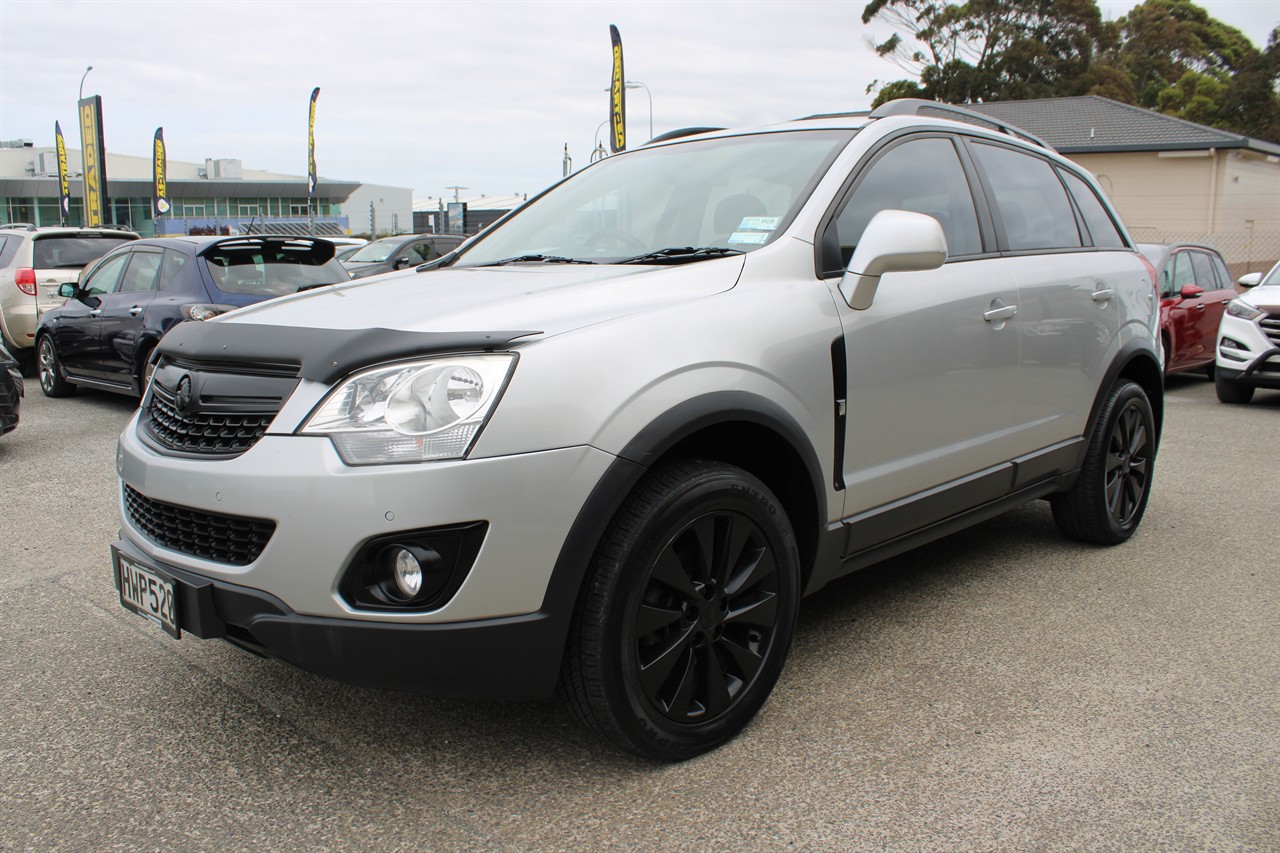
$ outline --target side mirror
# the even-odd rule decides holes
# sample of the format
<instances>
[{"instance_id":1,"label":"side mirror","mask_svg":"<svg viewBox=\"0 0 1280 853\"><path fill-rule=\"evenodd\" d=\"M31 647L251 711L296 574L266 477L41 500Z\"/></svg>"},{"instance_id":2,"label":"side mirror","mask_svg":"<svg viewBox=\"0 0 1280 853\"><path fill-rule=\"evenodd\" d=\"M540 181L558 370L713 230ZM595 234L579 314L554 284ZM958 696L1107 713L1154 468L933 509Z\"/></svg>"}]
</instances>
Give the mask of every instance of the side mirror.
<instances>
[{"instance_id":1,"label":"side mirror","mask_svg":"<svg viewBox=\"0 0 1280 853\"><path fill-rule=\"evenodd\" d=\"M64 283L59 286L57 293L58 296L64 298L75 298L77 291L77 285L70 283Z\"/></svg>"},{"instance_id":2,"label":"side mirror","mask_svg":"<svg viewBox=\"0 0 1280 853\"><path fill-rule=\"evenodd\" d=\"M1199 297L1204 293L1204 289L1195 285L1186 285L1181 288L1180 295L1184 299L1190 299Z\"/></svg>"},{"instance_id":3,"label":"side mirror","mask_svg":"<svg viewBox=\"0 0 1280 853\"><path fill-rule=\"evenodd\" d=\"M1262 272L1255 272L1246 274L1240 277L1237 282L1241 287L1250 288L1260 285L1262 278Z\"/></svg>"},{"instance_id":4,"label":"side mirror","mask_svg":"<svg viewBox=\"0 0 1280 853\"><path fill-rule=\"evenodd\" d=\"M947 259L946 237L939 222L932 217L918 213L899 210L884 210L876 214L868 224L861 237L839 287L848 305L855 310L865 310L871 306L882 275L888 272L922 271L940 268Z\"/></svg>"}]
</instances>

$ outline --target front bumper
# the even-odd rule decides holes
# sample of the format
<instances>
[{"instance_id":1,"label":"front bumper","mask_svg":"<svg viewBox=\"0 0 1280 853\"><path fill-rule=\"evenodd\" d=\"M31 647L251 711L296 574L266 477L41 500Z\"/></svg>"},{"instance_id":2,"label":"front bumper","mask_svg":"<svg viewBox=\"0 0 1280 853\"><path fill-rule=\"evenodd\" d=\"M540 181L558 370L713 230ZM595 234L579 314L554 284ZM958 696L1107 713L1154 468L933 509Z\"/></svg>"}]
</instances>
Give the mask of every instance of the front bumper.
<instances>
[{"instance_id":1,"label":"front bumper","mask_svg":"<svg viewBox=\"0 0 1280 853\"><path fill-rule=\"evenodd\" d=\"M392 624L310 616L296 613L276 597L248 587L218 581L153 560L133 543L123 538L112 545L113 551L152 568L174 582L181 630L204 639L221 638L256 654L277 659L315 674L361 687L428 693L442 696L517 699L546 699L555 688L564 633L563 619L545 612L502 618L443 624Z\"/></svg>"},{"instance_id":2,"label":"front bumper","mask_svg":"<svg viewBox=\"0 0 1280 853\"><path fill-rule=\"evenodd\" d=\"M588 446L493 458L404 465L350 467L343 464L327 438L268 433L242 455L231 459L180 458L156 453L139 439L135 417L121 435L117 457L122 525L117 551L179 583L180 628L200 637L222 637L245 648L348 683L451 695L542 697L552 689L575 587L553 594L551 579L576 520L616 457ZM484 522L488 529L463 582L447 600L427 610L374 610L353 605L340 593L341 580L366 543L402 532ZM259 553L241 565L195 555L217 553L198 542L210 529L198 526L194 547L189 536L167 547L144 531L142 517L131 518L123 486L151 501L222 518L245 517L275 524Z\"/></svg>"}]
</instances>

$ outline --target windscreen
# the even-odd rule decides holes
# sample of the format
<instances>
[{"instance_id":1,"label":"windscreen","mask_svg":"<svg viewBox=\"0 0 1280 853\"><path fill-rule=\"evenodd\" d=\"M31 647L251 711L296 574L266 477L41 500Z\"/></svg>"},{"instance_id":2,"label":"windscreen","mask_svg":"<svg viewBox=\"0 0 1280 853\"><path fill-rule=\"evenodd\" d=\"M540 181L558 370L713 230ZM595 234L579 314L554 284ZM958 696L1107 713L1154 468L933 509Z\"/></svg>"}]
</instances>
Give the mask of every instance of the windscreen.
<instances>
[{"instance_id":1,"label":"windscreen","mask_svg":"<svg viewBox=\"0 0 1280 853\"><path fill-rule=\"evenodd\" d=\"M35 269L79 269L98 259L109 251L124 243L133 241L136 237L122 235L101 235L54 234L37 236L33 242L33 265Z\"/></svg>"},{"instance_id":2,"label":"windscreen","mask_svg":"<svg viewBox=\"0 0 1280 853\"><path fill-rule=\"evenodd\" d=\"M767 133L695 141L641 149L605 159L556 186L483 237L461 256L456 265L476 265L533 255L605 263L632 258L674 247L712 248L745 253L769 243L790 218L854 132L819 130Z\"/></svg>"},{"instance_id":3,"label":"windscreen","mask_svg":"<svg viewBox=\"0 0 1280 853\"><path fill-rule=\"evenodd\" d=\"M349 275L334 258L334 246L328 242L305 239L279 239L243 238L217 243L204 250L201 255L216 287L225 293L276 296L289 294L305 289L349 280Z\"/></svg>"},{"instance_id":4,"label":"windscreen","mask_svg":"<svg viewBox=\"0 0 1280 853\"><path fill-rule=\"evenodd\" d=\"M346 259L350 262L371 263L379 263L386 262L392 255L398 246L403 245L403 240L384 240L371 242L361 247Z\"/></svg>"}]
</instances>

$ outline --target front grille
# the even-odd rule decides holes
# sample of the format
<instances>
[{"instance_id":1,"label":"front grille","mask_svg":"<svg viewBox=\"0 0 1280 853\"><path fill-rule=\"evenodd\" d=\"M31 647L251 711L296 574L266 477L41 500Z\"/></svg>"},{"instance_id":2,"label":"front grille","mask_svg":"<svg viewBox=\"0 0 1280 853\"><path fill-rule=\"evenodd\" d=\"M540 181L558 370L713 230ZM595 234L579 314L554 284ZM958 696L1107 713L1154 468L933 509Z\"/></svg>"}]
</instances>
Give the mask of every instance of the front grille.
<instances>
[{"instance_id":1,"label":"front grille","mask_svg":"<svg viewBox=\"0 0 1280 853\"><path fill-rule=\"evenodd\" d=\"M144 424L150 436L166 448L187 453L227 456L243 453L260 439L275 416L275 412L241 413L214 413L199 411L188 414L181 413L176 404L174 394L156 381L152 386L152 393Z\"/></svg>"},{"instance_id":2,"label":"front grille","mask_svg":"<svg viewBox=\"0 0 1280 853\"><path fill-rule=\"evenodd\" d=\"M188 555L235 566L246 566L258 558L274 532L275 521L220 514L177 506L148 498L125 484L123 490L126 513L130 522L156 544Z\"/></svg>"},{"instance_id":3,"label":"front grille","mask_svg":"<svg viewBox=\"0 0 1280 853\"><path fill-rule=\"evenodd\" d=\"M1274 346L1280 346L1280 313L1269 313L1258 322L1264 334Z\"/></svg>"}]
</instances>

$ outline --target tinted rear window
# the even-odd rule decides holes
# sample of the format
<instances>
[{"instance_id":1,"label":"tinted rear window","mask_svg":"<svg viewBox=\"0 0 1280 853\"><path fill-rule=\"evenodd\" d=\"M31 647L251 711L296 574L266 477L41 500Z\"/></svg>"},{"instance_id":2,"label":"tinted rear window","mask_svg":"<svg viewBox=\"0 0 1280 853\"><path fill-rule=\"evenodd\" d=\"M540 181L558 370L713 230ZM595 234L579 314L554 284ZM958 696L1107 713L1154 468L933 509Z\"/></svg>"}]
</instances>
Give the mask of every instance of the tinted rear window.
<instances>
[{"instance_id":1,"label":"tinted rear window","mask_svg":"<svg viewBox=\"0 0 1280 853\"><path fill-rule=\"evenodd\" d=\"M68 235L48 235L37 237L33 242L33 264L35 269L78 269L96 260L109 251L127 242L132 242L135 238L113 235L95 236Z\"/></svg>"},{"instance_id":2,"label":"tinted rear window","mask_svg":"<svg viewBox=\"0 0 1280 853\"><path fill-rule=\"evenodd\" d=\"M265 240L248 238L219 244L204 251L202 257L216 287L225 293L274 296L285 295L304 289L349 280L349 275L333 257L333 245L306 240Z\"/></svg>"}]
</instances>

